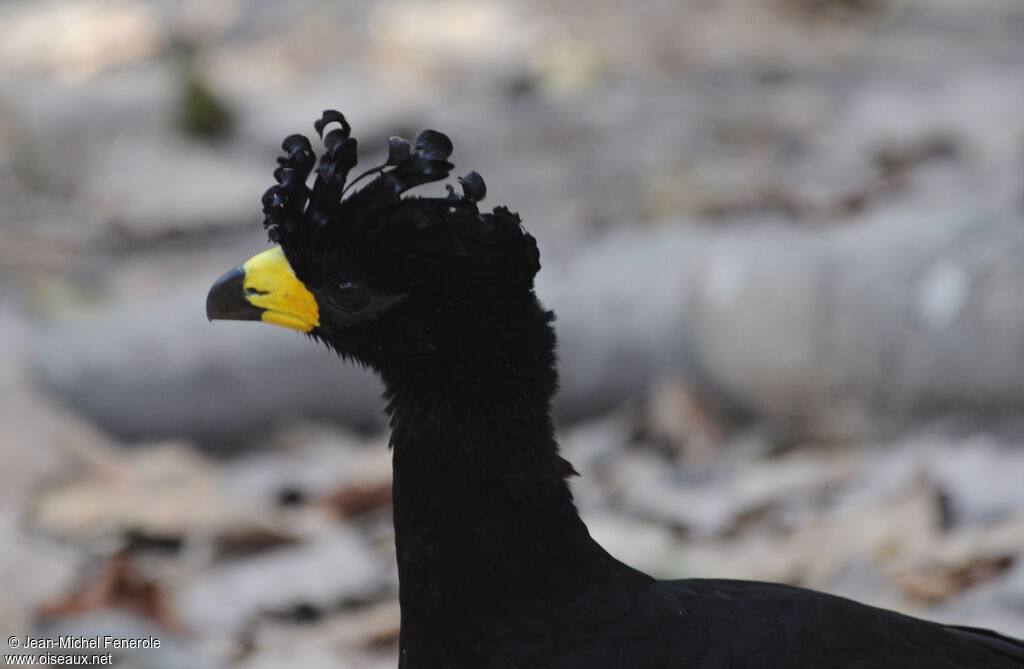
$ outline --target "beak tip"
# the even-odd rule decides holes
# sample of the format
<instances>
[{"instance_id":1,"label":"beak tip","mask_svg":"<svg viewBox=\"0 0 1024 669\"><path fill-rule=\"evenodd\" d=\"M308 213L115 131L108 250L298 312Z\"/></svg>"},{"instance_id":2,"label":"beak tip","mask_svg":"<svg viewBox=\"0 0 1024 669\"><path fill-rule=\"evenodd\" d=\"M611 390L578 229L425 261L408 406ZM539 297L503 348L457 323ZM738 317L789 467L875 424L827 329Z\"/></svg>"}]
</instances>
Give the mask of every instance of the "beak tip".
<instances>
[{"instance_id":1,"label":"beak tip","mask_svg":"<svg viewBox=\"0 0 1024 669\"><path fill-rule=\"evenodd\" d=\"M208 321L221 319L234 320L251 320L258 319L262 310L251 305L244 299L244 285L245 273L242 267L236 267L226 273L217 280L209 290L206 301L206 314Z\"/></svg>"}]
</instances>

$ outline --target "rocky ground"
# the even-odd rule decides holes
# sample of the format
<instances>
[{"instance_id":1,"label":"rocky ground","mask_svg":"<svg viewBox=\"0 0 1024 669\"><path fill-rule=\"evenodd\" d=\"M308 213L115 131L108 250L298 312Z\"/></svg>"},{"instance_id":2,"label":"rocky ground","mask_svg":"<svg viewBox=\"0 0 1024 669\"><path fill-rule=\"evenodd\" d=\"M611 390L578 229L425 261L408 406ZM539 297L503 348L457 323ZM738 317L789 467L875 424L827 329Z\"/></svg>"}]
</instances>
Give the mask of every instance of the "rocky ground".
<instances>
[{"instance_id":1,"label":"rocky ground","mask_svg":"<svg viewBox=\"0 0 1024 669\"><path fill-rule=\"evenodd\" d=\"M259 208L280 140L334 106L348 114L366 162L381 157L385 137L435 126L453 136L458 174L475 168L488 180L488 201L517 208L540 242L544 264L537 291L558 312L564 387L557 404L564 451L582 473L574 488L595 537L625 561L662 576L726 576L794 582L923 616L1024 634L1024 442L1019 409L1024 398L1024 276L1024 6L1015 0L746 0L649 2L631 10L613 2L189 2L0 2L0 631L16 634L110 634L159 637L162 648L119 652L120 667L394 666L398 620L389 507L389 465L377 382L281 329L205 321L202 305L209 282L265 245Z\"/></svg>"}]
</instances>

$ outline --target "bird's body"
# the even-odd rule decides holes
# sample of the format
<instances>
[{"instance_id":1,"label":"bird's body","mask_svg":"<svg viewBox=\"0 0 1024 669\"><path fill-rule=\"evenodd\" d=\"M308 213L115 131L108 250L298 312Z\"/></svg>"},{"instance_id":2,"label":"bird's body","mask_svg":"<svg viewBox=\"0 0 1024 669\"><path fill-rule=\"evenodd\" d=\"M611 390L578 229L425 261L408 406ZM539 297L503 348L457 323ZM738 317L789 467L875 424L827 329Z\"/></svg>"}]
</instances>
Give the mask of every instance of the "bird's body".
<instances>
[{"instance_id":1,"label":"bird's body","mask_svg":"<svg viewBox=\"0 0 1024 669\"><path fill-rule=\"evenodd\" d=\"M326 113L317 130L333 121L343 126L324 138L328 148L313 189L304 186L314 161L307 141L289 137L277 176L279 184L264 197L268 228L284 252L228 273L211 291L207 309L211 318L257 318L310 333L340 353L372 367L385 381L392 426L394 516L402 618L399 666L404 669L612 669L999 669L1024 668L1024 643L983 630L944 626L804 589L774 584L716 580L658 581L615 560L591 538L574 505L568 481L575 471L558 453L549 407L557 385L553 315L542 307L531 286L539 265L535 242L505 208L481 214L475 204L484 194L483 182L474 173L463 179L464 195L430 199L400 197L404 189L447 176L451 146L445 136L427 130L412 144L391 140L388 163L365 188L342 200L346 173L355 163L355 145L340 114Z\"/></svg>"}]
</instances>

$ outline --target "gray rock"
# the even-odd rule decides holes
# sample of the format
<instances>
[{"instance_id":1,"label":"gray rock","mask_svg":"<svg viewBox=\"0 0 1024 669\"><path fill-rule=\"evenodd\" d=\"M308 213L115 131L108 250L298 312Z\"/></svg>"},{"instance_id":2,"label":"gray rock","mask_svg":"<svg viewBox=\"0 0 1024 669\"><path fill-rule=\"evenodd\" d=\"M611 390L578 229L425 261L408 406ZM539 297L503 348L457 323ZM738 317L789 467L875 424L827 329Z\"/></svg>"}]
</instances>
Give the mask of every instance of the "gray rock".
<instances>
[{"instance_id":1,"label":"gray rock","mask_svg":"<svg viewBox=\"0 0 1024 669\"><path fill-rule=\"evenodd\" d=\"M1024 231L1012 217L975 205L944 204L926 209L879 212L855 226L820 232L758 232L744 239L724 238L709 246L704 264L691 288L686 332L703 376L740 406L781 421L832 434L864 433L926 414L953 411L1012 415L1024 394L1024 377L1019 362L1019 343L1024 335L1020 270L1024 249Z\"/></svg>"}]
</instances>

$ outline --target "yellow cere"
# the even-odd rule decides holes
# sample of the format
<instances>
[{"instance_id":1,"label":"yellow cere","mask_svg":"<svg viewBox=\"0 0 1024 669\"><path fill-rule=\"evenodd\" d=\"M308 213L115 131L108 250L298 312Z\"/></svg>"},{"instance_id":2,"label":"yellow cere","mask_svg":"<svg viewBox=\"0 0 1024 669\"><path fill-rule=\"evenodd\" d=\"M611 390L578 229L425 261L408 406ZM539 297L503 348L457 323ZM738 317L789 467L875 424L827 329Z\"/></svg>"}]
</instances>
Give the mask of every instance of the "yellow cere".
<instances>
[{"instance_id":1,"label":"yellow cere","mask_svg":"<svg viewBox=\"0 0 1024 669\"><path fill-rule=\"evenodd\" d=\"M245 274L243 286L245 297L250 304L265 310L260 318L264 322L307 333L319 324L319 309L314 297L296 276L280 247L274 247L251 258L242 265Z\"/></svg>"}]
</instances>

